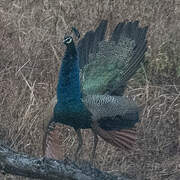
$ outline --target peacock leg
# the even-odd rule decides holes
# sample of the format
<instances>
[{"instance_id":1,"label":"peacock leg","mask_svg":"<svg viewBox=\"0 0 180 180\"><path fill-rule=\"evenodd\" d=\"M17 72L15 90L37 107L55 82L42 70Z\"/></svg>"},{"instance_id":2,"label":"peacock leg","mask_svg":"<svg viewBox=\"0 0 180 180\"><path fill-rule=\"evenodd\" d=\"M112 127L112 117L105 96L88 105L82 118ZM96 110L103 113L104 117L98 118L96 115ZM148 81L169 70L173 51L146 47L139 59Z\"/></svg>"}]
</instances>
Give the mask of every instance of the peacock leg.
<instances>
[{"instance_id":1,"label":"peacock leg","mask_svg":"<svg viewBox=\"0 0 180 180\"><path fill-rule=\"evenodd\" d=\"M92 130L94 137L94 143L93 148L92 155L90 159L91 163L93 164L94 159L96 154L96 149L98 141L98 137L96 132L92 129Z\"/></svg>"},{"instance_id":2,"label":"peacock leg","mask_svg":"<svg viewBox=\"0 0 180 180\"><path fill-rule=\"evenodd\" d=\"M76 130L75 130L77 134L78 140L78 146L76 151L74 155L75 159L76 162L77 160L79 155L78 154L80 149L81 149L83 143L82 134L81 136L81 131L82 130L78 129Z\"/></svg>"}]
</instances>

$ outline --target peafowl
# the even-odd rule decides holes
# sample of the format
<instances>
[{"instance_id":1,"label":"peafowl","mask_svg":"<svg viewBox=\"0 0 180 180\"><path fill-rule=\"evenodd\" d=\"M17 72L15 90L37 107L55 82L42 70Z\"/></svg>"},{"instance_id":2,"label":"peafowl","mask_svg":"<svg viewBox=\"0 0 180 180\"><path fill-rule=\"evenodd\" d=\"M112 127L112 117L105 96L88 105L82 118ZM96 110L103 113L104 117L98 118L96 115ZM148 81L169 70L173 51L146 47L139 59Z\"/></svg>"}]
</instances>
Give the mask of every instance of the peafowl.
<instances>
[{"instance_id":1,"label":"peafowl","mask_svg":"<svg viewBox=\"0 0 180 180\"><path fill-rule=\"evenodd\" d=\"M123 96L124 91L126 87L127 82L135 73L140 67L144 60L145 53L147 48L147 41L146 39L147 27L141 28L138 21L130 22L123 22L118 24L113 31L109 41L105 41L105 35L107 27L107 20L102 20L96 30L87 32L84 36L78 43L76 47L72 37L70 36L65 36L63 41L66 46L66 50L62 62L59 74L59 79L57 87L57 98L55 97L51 105L56 103L52 117L48 125L44 140L44 155L51 158L57 159L59 150L57 145L58 135L58 124L64 124L73 127L76 131L79 143L75 155L75 159L77 159L80 148L81 149L83 142L81 134L81 129L91 128L94 135L94 143L92 155L92 159L94 158L99 135L103 139L109 143L120 148L131 149L136 139L136 134L135 125L139 120L139 109L133 101Z\"/></svg>"}]
</instances>

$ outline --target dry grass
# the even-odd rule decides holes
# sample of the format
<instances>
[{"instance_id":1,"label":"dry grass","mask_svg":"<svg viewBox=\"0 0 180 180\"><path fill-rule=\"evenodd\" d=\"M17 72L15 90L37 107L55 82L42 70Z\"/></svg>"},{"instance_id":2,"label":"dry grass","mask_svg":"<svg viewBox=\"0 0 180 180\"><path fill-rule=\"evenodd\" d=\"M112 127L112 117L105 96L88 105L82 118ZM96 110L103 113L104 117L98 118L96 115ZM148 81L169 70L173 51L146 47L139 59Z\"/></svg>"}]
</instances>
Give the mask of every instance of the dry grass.
<instances>
[{"instance_id":1,"label":"dry grass","mask_svg":"<svg viewBox=\"0 0 180 180\"><path fill-rule=\"evenodd\" d=\"M178 115L180 100L179 96L180 88L180 82L178 78L179 68L179 48L177 44L178 30L178 26L176 26L175 1L163 0L165 1L153 0L131 0L99 1L95 0L87 2L82 0L67 1L63 0L13 0L0 0L0 92L0 138L16 150L39 156L42 152L43 118L41 113L55 93L57 78L57 74L64 48L60 43L65 33L69 31L70 27L74 26L78 28L82 34L98 24L100 20L104 18L109 20L110 24L108 28L107 36L118 22L128 19L131 20L140 20L142 25L149 25L148 41L149 49L147 56L148 62L143 78L139 78L138 73L130 83L129 87L126 93L137 101L139 105L143 105L141 116L142 122L138 125L139 133L137 145L131 153L120 151L101 140L98 145L97 154L97 158L95 164L98 168L115 173L122 172L140 180L180 179L180 159L178 156L178 139L179 123ZM67 128L62 127L62 132L64 136L65 154L72 158L72 153L77 144L76 137L71 128ZM93 140L90 131L86 130L83 135L86 142L84 143L82 159L89 160L89 156ZM3 177L2 175L1 179L15 179L13 176Z\"/></svg>"}]
</instances>

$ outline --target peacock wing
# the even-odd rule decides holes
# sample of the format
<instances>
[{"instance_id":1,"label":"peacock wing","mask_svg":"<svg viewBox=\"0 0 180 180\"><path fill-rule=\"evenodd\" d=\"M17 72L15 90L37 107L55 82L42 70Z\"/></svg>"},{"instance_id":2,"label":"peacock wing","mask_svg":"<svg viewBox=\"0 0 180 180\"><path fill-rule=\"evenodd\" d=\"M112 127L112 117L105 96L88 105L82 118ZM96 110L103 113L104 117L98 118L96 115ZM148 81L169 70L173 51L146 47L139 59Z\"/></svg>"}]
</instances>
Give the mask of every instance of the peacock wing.
<instances>
[{"instance_id":1,"label":"peacock wing","mask_svg":"<svg viewBox=\"0 0 180 180\"><path fill-rule=\"evenodd\" d=\"M139 121L138 112L139 110L136 104L132 101L124 97L117 96L101 95L89 95L85 97L84 96L83 101L84 103L92 115L92 129L102 138L106 141L115 146L120 147L118 148L132 149L137 138L136 135L137 135L135 127L135 124Z\"/></svg>"},{"instance_id":2,"label":"peacock wing","mask_svg":"<svg viewBox=\"0 0 180 180\"><path fill-rule=\"evenodd\" d=\"M98 52L98 48L99 42L103 41L105 39L105 35L107 27L107 20L102 20L99 25L96 29L95 31L88 31L79 42L78 41L77 48L79 53L80 63L79 61L80 67L82 70L84 66L88 64L93 60L91 59L89 59L89 54L96 54L94 53Z\"/></svg>"},{"instance_id":3,"label":"peacock wing","mask_svg":"<svg viewBox=\"0 0 180 180\"><path fill-rule=\"evenodd\" d=\"M134 126L139 120L138 113L139 115L139 109L135 103L125 97L119 96L99 95L89 95L85 97L84 97L82 101L90 112L91 112L92 116L92 120L98 122L98 126L106 130L116 130L133 128Z\"/></svg>"},{"instance_id":4,"label":"peacock wing","mask_svg":"<svg viewBox=\"0 0 180 180\"><path fill-rule=\"evenodd\" d=\"M103 139L107 142L114 146L119 147L117 148L128 150L132 150L137 139L137 133L135 128L130 129L126 130L127 129L117 130L111 130L107 131L96 125L94 121L92 127L95 132Z\"/></svg>"},{"instance_id":5,"label":"peacock wing","mask_svg":"<svg viewBox=\"0 0 180 180\"><path fill-rule=\"evenodd\" d=\"M61 160L64 158L65 150L65 146L63 142L64 139L62 131L62 127L58 123L50 122L47 129L46 128L45 133L43 139L43 155L48 158L54 159Z\"/></svg>"},{"instance_id":6,"label":"peacock wing","mask_svg":"<svg viewBox=\"0 0 180 180\"><path fill-rule=\"evenodd\" d=\"M81 71L80 75L81 79L82 90L84 94L101 94L118 95L122 95L126 86L126 82L133 76L140 66L144 61L144 55L147 48L146 35L147 31L147 27L141 29L138 25L138 21L125 23L119 23L114 30L109 41L105 41L105 33L107 26L107 21L102 21L96 30L97 31L90 31L86 33L83 39L79 42L78 47L80 59Z\"/></svg>"}]
</instances>

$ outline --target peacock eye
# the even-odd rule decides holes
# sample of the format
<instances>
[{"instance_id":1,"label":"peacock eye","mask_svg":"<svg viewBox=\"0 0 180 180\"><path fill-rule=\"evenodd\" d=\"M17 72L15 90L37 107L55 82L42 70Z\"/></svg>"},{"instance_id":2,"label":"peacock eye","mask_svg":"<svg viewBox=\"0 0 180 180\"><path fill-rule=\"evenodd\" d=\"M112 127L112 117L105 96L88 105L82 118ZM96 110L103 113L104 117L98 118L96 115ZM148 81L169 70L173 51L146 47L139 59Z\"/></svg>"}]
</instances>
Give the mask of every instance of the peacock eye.
<instances>
[{"instance_id":1,"label":"peacock eye","mask_svg":"<svg viewBox=\"0 0 180 180\"><path fill-rule=\"evenodd\" d=\"M67 38L66 41L67 44L70 44L72 42L72 38Z\"/></svg>"}]
</instances>

